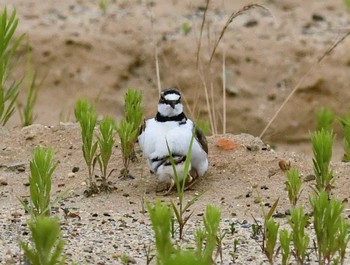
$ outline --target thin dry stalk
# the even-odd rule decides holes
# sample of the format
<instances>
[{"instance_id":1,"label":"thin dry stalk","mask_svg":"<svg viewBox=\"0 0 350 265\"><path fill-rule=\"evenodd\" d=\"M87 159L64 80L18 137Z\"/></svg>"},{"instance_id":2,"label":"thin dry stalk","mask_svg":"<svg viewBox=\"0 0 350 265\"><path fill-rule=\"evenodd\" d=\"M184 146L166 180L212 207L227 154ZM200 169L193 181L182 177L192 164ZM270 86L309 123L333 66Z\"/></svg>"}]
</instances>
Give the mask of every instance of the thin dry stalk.
<instances>
[{"instance_id":1,"label":"thin dry stalk","mask_svg":"<svg viewBox=\"0 0 350 265\"><path fill-rule=\"evenodd\" d=\"M212 78L210 82L211 96L211 100L212 114L214 127L214 131L213 133L215 136L218 132L217 128L216 109L215 99L214 90L214 86ZM210 78L212 75L213 74L210 74Z\"/></svg>"},{"instance_id":2,"label":"thin dry stalk","mask_svg":"<svg viewBox=\"0 0 350 265\"><path fill-rule=\"evenodd\" d=\"M223 78L222 76L223 82L223 89L222 93L223 101L223 134L226 134L226 74L225 57L225 49L223 49L223 62L222 66Z\"/></svg>"},{"instance_id":3,"label":"thin dry stalk","mask_svg":"<svg viewBox=\"0 0 350 265\"><path fill-rule=\"evenodd\" d=\"M207 107L209 118L210 125L212 130L212 134L216 134L214 132L214 126L212 114L210 104L208 89L206 83L206 82L203 71L202 67L199 67L202 65L200 64L198 69L198 73L204 88L205 95Z\"/></svg>"},{"instance_id":4,"label":"thin dry stalk","mask_svg":"<svg viewBox=\"0 0 350 265\"><path fill-rule=\"evenodd\" d=\"M199 67L199 61L201 45L202 36L205 23L206 17L207 12L210 0L207 0L206 3L206 5L204 11L202 22L201 26L199 39L198 43L197 54L197 58L196 63L198 69Z\"/></svg>"},{"instance_id":5,"label":"thin dry stalk","mask_svg":"<svg viewBox=\"0 0 350 265\"><path fill-rule=\"evenodd\" d=\"M271 14L270 10L263 6L258 4L252 4L244 6L242 9L241 9L232 13L227 21L224 26L215 44L210 57L209 64L211 64L211 62L218 46L228 27L233 20L234 19L239 16L243 14L249 10L255 8L261 8L267 11ZM204 22L204 19L203 20Z\"/></svg>"},{"instance_id":6,"label":"thin dry stalk","mask_svg":"<svg viewBox=\"0 0 350 265\"><path fill-rule=\"evenodd\" d=\"M267 130L268 129L279 114L283 108L292 97L299 88L304 81L312 72L316 70L318 65L328 56L329 56L336 47L346 38L350 35L350 30L349 30L339 39L334 42L316 61L302 77L287 97L283 102L279 108L275 113L263 130L259 136L262 140L262 138L265 134Z\"/></svg>"},{"instance_id":7,"label":"thin dry stalk","mask_svg":"<svg viewBox=\"0 0 350 265\"><path fill-rule=\"evenodd\" d=\"M158 50L157 42L155 38L154 27L154 20L152 8L152 5L148 0L146 4L148 10L149 10L152 33L152 41L155 48L155 57L156 71L157 83L158 91L160 94L161 90L160 71L159 69Z\"/></svg>"},{"instance_id":8,"label":"thin dry stalk","mask_svg":"<svg viewBox=\"0 0 350 265\"><path fill-rule=\"evenodd\" d=\"M156 68L157 84L159 95L161 91L160 71L159 70L158 52L158 48L156 43L155 45L155 56Z\"/></svg>"}]
</instances>

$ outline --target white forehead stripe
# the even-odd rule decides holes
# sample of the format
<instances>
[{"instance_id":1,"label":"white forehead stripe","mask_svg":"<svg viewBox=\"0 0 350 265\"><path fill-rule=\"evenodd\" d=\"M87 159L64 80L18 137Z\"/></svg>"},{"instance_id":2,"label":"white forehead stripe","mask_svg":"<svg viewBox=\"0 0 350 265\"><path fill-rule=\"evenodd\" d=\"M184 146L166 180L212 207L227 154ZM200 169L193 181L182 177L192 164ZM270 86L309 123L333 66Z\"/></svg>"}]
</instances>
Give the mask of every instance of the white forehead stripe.
<instances>
[{"instance_id":1,"label":"white forehead stripe","mask_svg":"<svg viewBox=\"0 0 350 265\"><path fill-rule=\"evenodd\" d=\"M178 100L180 97L180 95L176 94L168 94L163 97L167 100Z\"/></svg>"}]
</instances>

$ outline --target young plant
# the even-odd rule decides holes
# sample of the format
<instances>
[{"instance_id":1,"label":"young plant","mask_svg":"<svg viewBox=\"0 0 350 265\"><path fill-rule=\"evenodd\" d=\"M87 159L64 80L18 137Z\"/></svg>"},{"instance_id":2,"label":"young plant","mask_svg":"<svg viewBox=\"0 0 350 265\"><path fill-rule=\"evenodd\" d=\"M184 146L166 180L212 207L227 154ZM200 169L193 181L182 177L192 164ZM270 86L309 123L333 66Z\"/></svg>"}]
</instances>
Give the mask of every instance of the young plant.
<instances>
[{"instance_id":1,"label":"young plant","mask_svg":"<svg viewBox=\"0 0 350 265\"><path fill-rule=\"evenodd\" d=\"M33 122L35 118L33 111L34 107L36 103L38 94L42 86L44 79L42 79L38 84L37 79L37 73L33 71L31 63L31 53L30 49L29 44L27 44L26 65L26 101L24 105L18 104L18 109L20 117L22 124L22 126L27 126L33 124Z\"/></svg>"},{"instance_id":2,"label":"young plant","mask_svg":"<svg viewBox=\"0 0 350 265\"><path fill-rule=\"evenodd\" d=\"M199 229L196 230L196 242L197 250L184 250L174 246L171 240L171 222L173 213L171 208L167 205L158 201L152 206L148 203L147 206L155 235L157 254L157 265L176 265L180 264L185 265L210 265L214 264L212 257L213 256L213 252L216 246L217 234L219 228L220 218L220 210L213 206L207 204L205 215L203 219L205 230Z\"/></svg>"},{"instance_id":3,"label":"young plant","mask_svg":"<svg viewBox=\"0 0 350 265\"><path fill-rule=\"evenodd\" d=\"M193 211L186 215L185 214L189 209L199 198L203 194L200 194L194 197L185 204L184 203L184 194L186 181L190 170L190 165L194 135L192 135L189 147L187 153L183 172L182 181L180 181L173 157L168 143L167 144L168 152L170 160L173 170L175 178L175 182L178 195L179 202L177 207L175 202L171 200L171 204L177 221L179 225L179 239L183 238L184 227L192 215Z\"/></svg>"},{"instance_id":4,"label":"young plant","mask_svg":"<svg viewBox=\"0 0 350 265\"><path fill-rule=\"evenodd\" d=\"M40 147L36 147L34 151L34 155L32 161L30 161L30 174L29 178L30 188L30 208L24 201L20 200L22 204L25 208L31 215L34 218L38 216L46 216L50 215L50 210L51 206L57 202L60 198L59 196L54 202L50 203L50 196L52 180L52 176L55 169L56 169L57 163L54 163L53 158L53 153L52 149L46 150Z\"/></svg>"},{"instance_id":5,"label":"young plant","mask_svg":"<svg viewBox=\"0 0 350 265\"><path fill-rule=\"evenodd\" d=\"M280 241L282 258L282 265L287 265L290 257L290 244L292 239L292 235L289 235L288 231L285 229L283 229L280 233L280 238L279 236Z\"/></svg>"},{"instance_id":6,"label":"young plant","mask_svg":"<svg viewBox=\"0 0 350 265\"><path fill-rule=\"evenodd\" d=\"M337 241L338 249L337 248L339 258L340 260L340 264L344 264L347 246L350 240L350 237L349 232L350 226L349 222L348 222L342 218L339 225Z\"/></svg>"},{"instance_id":7,"label":"young plant","mask_svg":"<svg viewBox=\"0 0 350 265\"><path fill-rule=\"evenodd\" d=\"M344 2L347 8L350 9L350 0L344 0Z\"/></svg>"},{"instance_id":8,"label":"young plant","mask_svg":"<svg viewBox=\"0 0 350 265\"><path fill-rule=\"evenodd\" d=\"M276 209L279 201L279 199L278 198L270 209L266 214L264 208L262 208L264 216L264 227L263 236L262 249L268 259L271 265L272 263L273 265L273 260L277 238L279 226L279 223L275 222L272 218L272 216Z\"/></svg>"},{"instance_id":9,"label":"young plant","mask_svg":"<svg viewBox=\"0 0 350 265\"><path fill-rule=\"evenodd\" d=\"M313 166L316 178L316 187L318 191L325 190L330 191L333 178L333 172L329 169L329 165L332 157L332 149L334 137L333 132L322 129L312 134L311 135L312 147L314 156L313 161Z\"/></svg>"},{"instance_id":10,"label":"young plant","mask_svg":"<svg viewBox=\"0 0 350 265\"><path fill-rule=\"evenodd\" d=\"M342 202L333 198L329 200L328 193L325 191L321 191L320 194L316 194L310 199L314 214L314 227L316 235L318 252L318 258L319 264L330 264L334 258L336 253L340 250L340 258L344 259L346 247L350 237L344 230L347 231L348 225L342 216L343 208Z\"/></svg>"},{"instance_id":11,"label":"young plant","mask_svg":"<svg viewBox=\"0 0 350 265\"><path fill-rule=\"evenodd\" d=\"M343 129L344 137L344 152L343 161L348 162L350 162L350 115L348 114L346 114L343 118L339 119L339 121Z\"/></svg>"},{"instance_id":12,"label":"young plant","mask_svg":"<svg viewBox=\"0 0 350 265\"><path fill-rule=\"evenodd\" d=\"M320 108L316 113L317 128L316 131L320 131L323 129L327 131L332 131L332 126L335 118L335 114L334 113L331 109L325 108Z\"/></svg>"},{"instance_id":13,"label":"young plant","mask_svg":"<svg viewBox=\"0 0 350 265\"><path fill-rule=\"evenodd\" d=\"M203 252L201 256L204 260L205 264L214 264L212 257L213 255L214 250L217 244L218 238L218 234L220 222L221 214L220 209L217 208L210 204L206 206L206 210L205 214L203 218L203 221L206 233L205 240L205 246Z\"/></svg>"},{"instance_id":14,"label":"young plant","mask_svg":"<svg viewBox=\"0 0 350 265\"><path fill-rule=\"evenodd\" d=\"M114 138L114 131L116 127L114 120L110 117L106 116L101 122L99 126L101 135L97 137L100 153L97 157L101 173L102 182L101 189L108 191L109 187L107 181L109 177L114 170L111 170L109 173L107 172L109 161L111 157L115 141Z\"/></svg>"},{"instance_id":15,"label":"young plant","mask_svg":"<svg viewBox=\"0 0 350 265\"><path fill-rule=\"evenodd\" d=\"M275 222L273 219L269 219L266 223L266 244L265 253L271 265L272 263L273 265L273 261L275 250L275 248L277 240L278 231L279 227L279 223Z\"/></svg>"},{"instance_id":16,"label":"young plant","mask_svg":"<svg viewBox=\"0 0 350 265\"><path fill-rule=\"evenodd\" d=\"M0 126L4 126L15 111L15 105L19 92L21 80L17 82L13 80L9 80L12 70L11 64L13 63L13 56L23 38L24 35L22 35L16 39L13 39L18 23L18 20L16 16L16 10L13 10L11 15L8 17L6 6L0 14Z\"/></svg>"},{"instance_id":17,"label":"young plant","mask_svg":"<svg viewBox=\"0 0 350 265\"><path fill-rule=\"evenodd\" d=\"M295 207L297 202L299 198L301 193L301 189L302 183L299 172L297 169L293 168L286 172L287 176L286 186L288 193L288 197L290 202L293 207Z\"/></svg>"},{"instance_id":18,"label":"young plant","mask_svg":"<svg viewBox=\"0 0 350 265\"><path fill-rule=\"evenodd\" d=\"M98 145L98 142L94 142L94 131L97 121L97 116L95 113L93 106L89 103L87 99L81 99L76 102L75 111L75 115L76 119L79 123L81 128L82 146L83 156L88 168L88 180L87 178L88 189L87 194L98 193L98 188L93 178L93 170L94 166L93 163L96 153Z\"/></svg>"},{"instance_id":19,"label":"young plant","mask_svg":"<svg viewBox=\"0 0 350 265\"><path fill-rule=\"evenodd\" d=\"M173 216L173 212L169 206L157 200L153 206L149 203L147 203L147 207L150 217L155 235L156 246L157 252L157 265L164 264L168 257L174 252L174 248L172 244L170 236L171 234L171 220Z\"/></svg>"},{"instance_id":20,"label":"young plant","mask_svg":"<svg viewBox=\"0 0 350 265\"><path fill-rule=\"evenodd\" d=\"M143 108L141 107L142 99L142 92L138 90L134 89L128 89L128 90L124 97L125 105L125 118L128 123L132 124L134 133L132 135L134 136L130 139L132 147L132 151L130 155L129 155L131 160L135 159L136 157L134 149L134 146L137 140L138 135L142 124L143 118Z\"/></svg>"},{"instance_id":21,"label":"young plant","mask_svg":"<svg viewBox=\"0 0 350 265\"><path fill-rule=\"evenodd\" d=\"M29 228L31 232L31 238L32 242L30 246L28 243L21 242L21 245L24 251L24 254L30 263L28 264L43 265L61 265L65 264L65 258L63 254L64 246L64 242L61 235L59 222L56 218L52 218L43 216L29 222Z\"/></svg>"},{"instance_id":22,"label":"young plant","mask_svg":"<svg viewBox=\"0 0 350 265\"><path fill-rule=\"evenodd\" d=\"M106 13L107 10L109 5L109 0L99 0L99 7L103 13Z\"/></svg>"},{"instance_id":23,"label":"young plant","mask_svg":"<svg viewBox=\"0 0 350 265\"><path fill-rule=\"evenodd\" d=\"M302 206L299 207L291 209L291 216L289 220L289 223L292 229L292 231L291 235L294 247L293 254L296 258L297 264L303 265L304 263L305 258L307 249L309 245L310 238L309 237L305 232L305 228L308 223L308 216L305 214Z\"/></svg>"},{"instance_id":24,"label":"young plant","mask_svg":"<svg viewBox=\"0 0 350 265\"><path fill-rule=\"evenodd\" d=\"M121 121L117 127L117 131L120 139L121 145L122 156L123 164L124 168L121 171L121 177L124 178L131 177L129 173L129 167L132 151L133 153L134 140L137 136L138 132L134 127L134 123L128 122L125 118L121 120Z\"/></svg>"}]
</instances>

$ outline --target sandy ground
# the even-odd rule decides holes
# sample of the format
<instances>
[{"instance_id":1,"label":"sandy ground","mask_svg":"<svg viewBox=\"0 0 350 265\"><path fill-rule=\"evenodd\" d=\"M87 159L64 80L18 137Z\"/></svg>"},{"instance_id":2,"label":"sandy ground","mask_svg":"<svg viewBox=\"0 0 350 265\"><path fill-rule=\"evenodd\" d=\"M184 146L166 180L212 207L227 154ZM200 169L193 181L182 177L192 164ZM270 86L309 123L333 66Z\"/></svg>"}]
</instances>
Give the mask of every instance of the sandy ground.
<instances>
[{"instance_id":1,"label":"sandy ground","mask_svg":"<svg viewBox=\"0 0 350 265\"><path fill-rule=\"evenodd\" d=\"M16 196L28 196L28 167L34 147L40 145L54 148L59 165L54 177L54 194L60 190L71 190L70 196L59 208L68 208L81 216L83 232L73 219L63 225L72 260L94 264L118 264L118 255L129 251L139 264L144 264L145 256L142 247L143 237L139 235L135 252L123 246L129 242L127 235L136 233L140 225L145 224L147 237L152 238L148 217L140 213L143 199L152 200L159 197L155 194L156 182L150 175L142 158L131 167L135 180L118 180L118 174L112 175L111 180L117 187L116 191L87 199L83 195L86 170L81 151L80 129L77 125L63 122L74 122L73 112L75 100L85 96L95 103L99 115L111 114L118 119L123 115L123 96L128 87L141 89L144 93L145 117L154 116L158 97L155 55L156 48L158 53L161 87L177 86L183 91L188 116L197 120L209 119L202 77L209 91L211 106L214 110L218 133L222 133L222 95L223 57L225 66L227 109L227 132L236 134L210 137L210 168L208 174L186 195L190 198L198 192L207 191L194 208L196 214L193 222L199 222L205 205L209 202L222 207L223 229L233 220L251 226L252 216L261 217L259 197L268 207L280 196L279 212L284 213L289 207L284 186L285 176L278 164L282 158L300 169L304 177L313 173L310 155L309 131L314 130L315 110L320 107L331 107L340 115L348 111L350 96L350 38L345 39L309 76L266 133L263 140L282 152L270 150L258 139L241 133L259 134L286 97L320 56L350 28L350 15L341 0L313 1L257 1L267 9L255 8L235 19L228 28L217 49L210 67L208 61L215 42L230 14L246 5L248 1L211 1L201 42L200 65L205 74L200 75L196 63L199 34L206 1L110 1L107 10L103 12L96 1L77 1L41 2L33 0L0 0L0 5L15 6L20 20L18 34L26 33L32 49L33 66L38 72L39 78L46 78L35 109L37 125L22 129L16 114L5 128L0 128L0 177L7 185L0 186L2 231L1 238L7 238L11 249L15 248L18 234L26 238L13 220L17 218L25 225L26 218ZM336 178L334 195L341 200L349 199L349 165L341 162L341 130L336 126L337 140L333 165ZM265 261L248 230L244 236L247 248L241 247L239 264L258 264ZM132 229L123 228L122 247L103 250L103 242L113 245L124 219L128 220ZM224 150L216 146L218 141L222 137L232 139L238 144L234 150ZM118 146L114 151L111 167L121 169L120 150ZM108 213L115 221L111 229L103 223ZM101 252L89 249L78 255L84 246L92 246L100 244ZM307 202L310 183L306 183L301 202ZM109 236L95 233L102 221L103 231L113 230ZM72 178L67 178L73 167L81 168ZM187 35L182 29L185 24L191 28ZM19 78L24 70L19 68L14 76ZM227 249L224 264L229 264L229 254ZM23 43L18 55L24 55L25 47ZM349 215L349 204L345 203L345 214ZM164 200L177 199L173 194ZM252 145L257 147L251 151L246 148ZM97 236L102 242L93 242ZM23 92L19 100L24 101ZM59 217L64 220L62 210ZM227 241L227 248L233 246ZM19 254L15 251L15 261Z\"/></svg>"}]
</instances>

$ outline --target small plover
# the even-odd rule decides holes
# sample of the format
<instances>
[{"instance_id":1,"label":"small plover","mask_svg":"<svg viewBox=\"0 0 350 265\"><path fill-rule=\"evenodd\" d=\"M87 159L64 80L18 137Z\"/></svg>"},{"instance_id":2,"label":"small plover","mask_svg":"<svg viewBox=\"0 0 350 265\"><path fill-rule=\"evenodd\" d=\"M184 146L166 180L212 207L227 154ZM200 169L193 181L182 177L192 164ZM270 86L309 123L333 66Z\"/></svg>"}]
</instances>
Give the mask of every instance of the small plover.
<instances>
[{"instance_id":1,"label":"small plover","mask_svg":"<svg viewBox=\"0 0 350 265\"><path fill-rule=\"evenodd\" d=\"M168 145L176 166L177 174L180 181L183 179L183 173L187 154L193 134L195 136L192 147L189 176L189 180L205 175L208 168L208 144L205 136L199 128L194 125L193 121L187 118L183 111L183 106L181 102L181 92L176 88L168 88L161 91L160 96L157 115L153 118L146 120L141 130L138 141L144 155L148 162L151 172L155 174L160 182L165 182L171 184L165 195L171 191L175 183L175 177L169 155Z\"/></svg>"}]
</instances>

